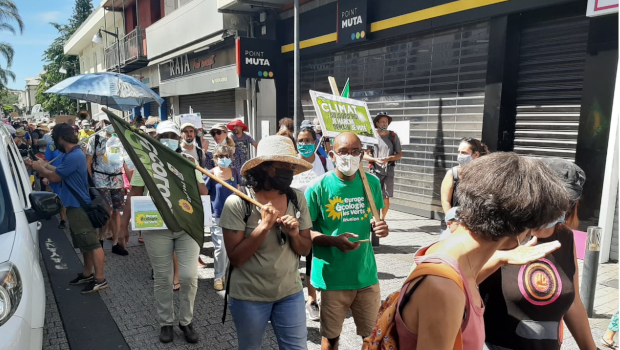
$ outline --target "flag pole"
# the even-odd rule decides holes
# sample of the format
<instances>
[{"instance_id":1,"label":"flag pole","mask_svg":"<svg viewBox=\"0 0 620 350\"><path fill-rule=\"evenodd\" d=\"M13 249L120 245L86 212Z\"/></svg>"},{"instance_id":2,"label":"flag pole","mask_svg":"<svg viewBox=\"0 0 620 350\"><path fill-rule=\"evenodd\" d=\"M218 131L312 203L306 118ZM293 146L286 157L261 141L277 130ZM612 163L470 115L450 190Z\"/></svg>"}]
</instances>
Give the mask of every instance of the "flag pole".
<instances>
[{"instance_id":1,"label":"flag pole","mask_svg":"<svg viewBox=\"0 0 620 350\"><path fill-rule=\"evenodd\" d=\"M236 187L232 186L225 181L217 177L209 171L199 166L196 166L195 169L206 175L223 186L230 190L235 194L245 200L255 205L262 210L263 204L252 198L245 193L237 189Z\"/></svg>"}]
</instances>

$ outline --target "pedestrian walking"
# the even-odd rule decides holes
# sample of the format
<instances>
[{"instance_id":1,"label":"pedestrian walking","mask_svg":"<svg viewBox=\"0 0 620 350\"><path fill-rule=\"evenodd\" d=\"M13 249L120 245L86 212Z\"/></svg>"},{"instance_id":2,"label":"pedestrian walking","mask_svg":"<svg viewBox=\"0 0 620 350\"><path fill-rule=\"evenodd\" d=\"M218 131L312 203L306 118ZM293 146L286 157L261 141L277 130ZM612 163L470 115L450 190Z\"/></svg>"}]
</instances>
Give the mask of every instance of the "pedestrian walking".
<instances>
[{"instance_id":1,"label":"pedestrian walking","mask_svg":"<svg viewBox=\"0 0 620 350\"><path fill-rule=\"evenodd\" d=\"M240 119L235 119L227 124L228 131L230 129L229 137L234 141L236 149L240 150L240 157L236 163L237 165L241 165L251 158L251 152L250 146L257 147L257 143L251 136L248 132L248 126L243 123Z\"/></svg>"},{"instance_id":2,"label":"pedestrian walking","mask_svg":"<svg viewBox=\"0 0 620 350\"><path fill-rule=\"evenodd\" d=\"M480 294L485 302L486 310L484 314L487 347L491 350L506 348L517 350L559 350L563 341L562 330L564 322L581 350L595 350L596 346L591 333L587 313L579 294L579 272L575 252L574 238L572 229L578 229L578 201L581 196L586 177L584 171L572 162L558 158L543 158L542 161L563 184L569 196L569 209L543 225L532 230L533 239L526 245L509 251L498 251L486 264L478 276ZM541 252L547 246L557 246L556 250L543 257Z\"/></svg>"},{"instance_id":3,"label":"pedestrian walking","mask_svg":"<svg viewBox=\"0 0 620 350\"><path fill-rule=\"evenodd\" d=\"M214 247L214 290L222 291L226 282L224 276L228 264L228 259L224 245L222 228L219 223L223 208L227 198L232 194L232 191L205 175L206 179L205 185L209 194L213 208L212 217L212 225L210 228L211 236ZM232 149L225 145L217 145L213 152L216 165L211 171L215 176L234 187L239 188L241 180L238 170L231 166Z\"/></svg>"},{"instance_id":4,"label":"pedestrian walking","mask_svg":"<svg viewBox=\"0 0 620 350\"><path fill-rule=\"evenodd\" d=\"M257 148L257 157L245 163L241 171L243 186L249 196L264 204L261 211L234 194L226 200L220 219L220 225L223 230L226 250L231 264L227 286L230 296L228 303L236 327L239 350L260 349L268 322L272 325L280 349L307 349L307 332L302 285L298 271L298 256L308 254L311 246L310 231L312 225L306 201L302 193L289 187L294 175L312 169L311 164L297 157L293 144L288 138L274 135L262 139Z\"/></svg>"},{"instance_id":5,"label":"pedestrian walking","mask_svg":"<svg viewBox=\"0 0 620 350\"><path fill-rule=\"evenodd\" d=\"M127 256L126 244L124 239L120 239L119 235L120 231L120 214L124 206L124 199L125 195L122 169L125 165L125 161L128 157L123 150L117 163L113 163L107 159L113 156L108 154L107 145L108 141L113 137L114 129L108 119L102 119L103 127L101 131L91 136L88 140L86 151L86 159L88 172L93 181L94 185L106 199L109 205L113 210L110 219L106 225L99 230L99 240L102 247L106 232L110 233L112 240L112 253L123 256Z\"/></svg>"},{"instance_id":6,"label":"pedestrian walking","mask_svg":"<svg viewBox=\"0 0 620 350\"><path fill-rule=\"evenodd\" d=\"M462 139L459 145L457 160L459 165L448 170L442 182L441 189L441 198L442 208L446 214L451 207L458 206L457 188L460 176L459 172L463 166L482 156L489 154L489 151L486 145L474 138L467 137Z\"/></svg>"},{"instance_id":7,"label":"pedestrian walking","mask_svg":"<svg viewBox=\"0 0 620 350\"><path fill-rule=\"evenodd\" d=\"M243 155L241 149L236 148L236 145L232 138L228 136L228 129L225 123L218 123L213 125L209 131L210 134L214 140L216 145L226 145L232 149L233 149L232 166L237 169L241 169L244 163L243 161ZM212 164L211 169L215 165L211 159ZM212 154L210 153L211 158L212 160Z\"/></svg>"},{"instance_id":8,"label":"pedestrian walking","mask_svg":"<svg viewBox=\"0 0 620 350\"><path fill-rule=\"evenodd\" d=\"M458 215L460 222L455 231L446 239L422 248L414 256L415 268L399 292L389 296L383 305L371 337L365 339L364 349L375 349L387 347L398 349L445 349L458 348L476 350L483 348L485 337L484 313L492 310L485 306L477 287L479 272L497 250L512 249L528 242L532 235L532 231L556 219L569 208L568 196L560 180L539 160L501 152L478 159L462 169L461 181L457 195L460 204ZM540 252L543 256L557 248L553 245ZM393 333L385 326L395 324ZM387 311L389 305L394 305L393 313Z\"/></svg>"},{"instance_id":9,"label":"pedestrian walking","mask_svg":"<svg viewBox=\"0 0 620 350\"><path fill-rule=\"evenodd\" d=\"M144 232L143 237L147 252L153 271L155 300L158 319L161 327L159 339L163 344L173 341L174 335L173 326L174 322L173 287L174 289L175 252L178 262L178 276L181 287L179 293L179 327L183 333L186 341L190 343L195 343L199 342L199 336L193 327L194 302L197 289L197 273L198 259L200 248L194 239L185 231L175 232L166 229L162 230ZM122 237L128 237L128 227L131 216L131 197L146 195L144 180L138 172L134 172L131 179L131 189L127 197L121 223ZM182 153L180 143L181 133L177 124L169 120L158 123L156 139L178 153ZM200 194L207 194L202 177L196 173Z\"/></svg>"},{"instance_id":10,"label":"pedestrian walking","mask_svg":"<svg viewBox=\"0 0 620 350\"><path fill-rule=\"evenodd\" d=\"M369 168L371 173L379 178L380 182L384 205L382 211L382 218L385 219L390 206L390 198L393 198L394 189L395 167L396 161L402 158L402 147L398 135L393 131L387 129L389 125L392 121L392 117L385 112L379 112L372 121L379 136L377 145L373 146L373 150L365 154L364 159L369 162Z\"/></svg>"},{"instance_id":11,"label":"pedestrian walking","mask_svg":"<svg viewBox=\"0 0 620 350\"><path fill-rule=\"evenodd\" d=\"M182 152L191 155L197 162L198 166L205 168L206 157L203 150L196 145L196 130L195 126L191 123L185 123L181 125L182 143L181 141Z\"/></svg>"},{"instance_id":12,"label":"pedestrian walking","mask_svg":"<svg viewBox=\"0 0 620 350\"><path fill-rule=\"evenodd\" d=\"M316 231L312 231L312 248L314 256L312 261L311 284L321 292L320 327L322 338L321 349L338 349L338 343L343 323L350 309L357 328L357 334L362 337L370 336L380 304L381 298L377 270L373 249L369 241L372 229L380 237L388 236L388 225L383 221L374 223L369 202L364 191L363 184L358 172L363 155L361 140L354 134L346 131L334 139L333 149L330 154L336 166L335 170L324 175L310 184L305 192L313 225ZM383 206L379 179L374 176L367 176L368 182L378 210Z\"/></svg>"},{"instance_id":13,"label":"pedestrian walking","mask_svg":"<svg viewBox=\"0 0 620 350\"><path fill-rule=\"evenodd\" d=\"M607 329L601 340L601 346L605 348L612 349L618 349L618 345L614 340L615 335L617 334L619 329L618 316L618 310L612 317L609 324Z\"/></svg>"},{"instance_id":14,"label":"pedestrian walking","mask_svg":"<svg viewBox=\"0 0 620 350\"><path fill-rule=\"evenodd\" d=\"M303 192L305 192L309 183L315 179L330 171L334 170L333 162L316 153L316 134L312 126L307 125L301 127L300 131L297 138L297 149L299 154L299 158L309 162L313 167L312 169L294 176L291 187L295 188ZM306 303L306 313L309 320L316 321L320 320L319 307L316 288L310 283L313 254L312 256L312 249L306 257L306 271L308 294L308 300Z\"/></svg>"},{"instance_id":15,"label":"pedestrian walking","mask_svg":"<svg viewBox=\"0 0 620 350\"><path fill-rule=\"evenodd\" d=\"M88 189L88 175L85 157L78 144L78 139L71 126L63 123L56 126L52 135L55 146L63 155L60 165L56 167L41 160L35 162L29 161L33 168L53 183L60 183L59 196L66 208L74 247L79 248L83 254L84 260L83 270L76 278L69 282L72 285L87 284L80 293L85 294L108 288L108 284L104 277L104 253L98 241L95 230L86 212L80 205L80 200L89 204L91 200ZM76 195L81 197L79 200Z\"/></svg>"}]
</instances>

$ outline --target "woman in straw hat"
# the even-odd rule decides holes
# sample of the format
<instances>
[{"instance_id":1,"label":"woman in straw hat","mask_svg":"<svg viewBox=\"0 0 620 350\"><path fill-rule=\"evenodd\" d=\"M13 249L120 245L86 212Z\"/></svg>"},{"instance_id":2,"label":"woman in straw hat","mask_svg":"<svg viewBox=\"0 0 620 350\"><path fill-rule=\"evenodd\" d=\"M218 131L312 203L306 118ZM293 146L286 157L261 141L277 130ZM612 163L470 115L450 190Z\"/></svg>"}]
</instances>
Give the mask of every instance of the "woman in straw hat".
<instances>
[{"instance_id":1,"label":"woman in straw hat","mask_svg":"<svg viewBox=\"0 0 620 350\"><path fill-rule=\"evenodd\" d=\"M291 140L285 137L276 135L263 138L257 147L257 157L245 163L241 169L242 183L247 194L264 205L259 209L235 195L230 196L225 203L220 220L220 225L223 229L225 246L231 265L228 279L230 298L228 302L237 331L239 349L249 349L260 348L267 325L270 320L280 347L290 349L306 349L307 333L305 317L305 303L298 268L298 256L309 254L311 246L310 230L312 225L306 200L303 193L290 187L294 175L310 170L313 166L306 161L298 158Z\"/></svg>"}]
</instances>

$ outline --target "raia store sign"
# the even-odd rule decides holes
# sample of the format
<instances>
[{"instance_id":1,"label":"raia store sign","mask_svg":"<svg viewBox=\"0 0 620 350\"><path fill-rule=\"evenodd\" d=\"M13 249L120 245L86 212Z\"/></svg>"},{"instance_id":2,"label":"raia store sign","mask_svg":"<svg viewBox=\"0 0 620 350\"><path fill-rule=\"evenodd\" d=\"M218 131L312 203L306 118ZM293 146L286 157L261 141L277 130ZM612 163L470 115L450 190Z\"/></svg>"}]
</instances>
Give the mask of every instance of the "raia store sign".
<instances>
[{"instance_id":1,"label":"raia store sign","mask_svg":"<svg viewBox=\"0 0 620 350\"><path fill-rule=\"evenodd\" d=\"M338 0L338 13L337 36L338 43L341 45L346 45L367 40L368 29L367 14L367 0Z\"/></svg>"},{"instance_id":2,"label":"raia store sign","mask_svg":"<svg viewBox=\"0 0 620 350\"><path fill-rule=\"evenodd\" d=\"M165 63L159 65L160 78L162 82L168 80L205 72L217 68L235 64L235 56L234 51L231 47L227 49L211 52L205 51L194 53L190 53L178 56Z\"/></svg>"},{"instance_id":3,"label":"raia store sign","mask_svg":"<svg viewBox=\"0 0 620 350\"><path fill-rule=\"evenodd\" d=\"M273 79L276 75L277 67L278 47L276 41L270 40L241 37L236 40L237 60L237 74L242 77L251 78Z\"/></svg>"}]
</instances>

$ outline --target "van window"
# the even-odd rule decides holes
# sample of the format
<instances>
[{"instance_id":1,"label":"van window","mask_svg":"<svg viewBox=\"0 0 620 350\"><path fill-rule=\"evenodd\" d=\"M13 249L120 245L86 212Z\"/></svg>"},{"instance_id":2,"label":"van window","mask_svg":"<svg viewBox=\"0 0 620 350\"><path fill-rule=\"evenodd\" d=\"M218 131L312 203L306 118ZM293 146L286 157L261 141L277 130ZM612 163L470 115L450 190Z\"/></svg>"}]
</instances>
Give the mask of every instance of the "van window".
<instances>
[{"instance_id":1,"label":"van window","mask_svg":"<svg viewBox=\"0 0 620 350\"><path fill-rule=\"evenodd\" d=\"M20 201L22 208L26 208L28 206L26 197L26 193L24 185L22 182L22 177L19 171L18 166L23 166L21 162L17 162L13 154L10 150L7 150L7 157L9 160L9 167L11 171L12 181L15 186L19 196Z\"/></svg>"},{"instance_id":2,"label":"van window","mask_svg":"<svg viewBox=\"0 0 620 350\"><path fill-rule=\"evenodd\" d=\"M2 164L0 164L0 234L16 230L15 229L15 215L13 210L12 205L10 194L7 186L6 177L2 168Z\"/></svg>"}]
</instances>

